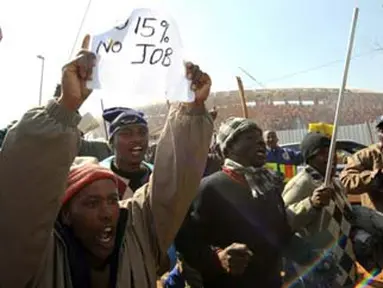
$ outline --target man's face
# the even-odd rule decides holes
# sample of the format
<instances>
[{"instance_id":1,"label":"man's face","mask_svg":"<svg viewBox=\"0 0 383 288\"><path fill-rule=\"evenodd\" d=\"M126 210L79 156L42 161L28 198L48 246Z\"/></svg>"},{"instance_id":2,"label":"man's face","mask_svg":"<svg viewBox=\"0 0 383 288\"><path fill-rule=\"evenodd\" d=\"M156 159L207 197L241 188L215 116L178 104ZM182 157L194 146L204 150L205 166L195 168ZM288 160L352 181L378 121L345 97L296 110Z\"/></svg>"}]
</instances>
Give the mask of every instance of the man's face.
<instances>
[{"instance_id":1,"label":"man's face","mask_svg":"<svg viewBox=\"0 0 383 288\"><path fill-rule=\"evenodd\" d=\"M321 171L318 171L324 175L326 172L329 154L329 147L324 147L326 148L321 148L317 154L314 159L316 167L316 168ZM333 169L332 174L335 175L337 162L337 155L338 154L334 153L333 162Z\"/></svg>"},{"instance_id":2,"label":"man's face","mask_svg":"<svg viewBox=\"0 0 383 288\"><path fill-rule=\"evenodd\" d=\"M148 130L147 126L141 125L129 125L118 131L115 136L114 142L114 146L117 158L128 164L137 165L143 161L148 148L149 137L148 136Z\"/></svg>"},{"instance_id":3,"label":"man's face","mask_svg":"<svg viewBox=\"0 0 383 288\"><path fill-rule=\"evenodd\" d=\"M65 212L64 222L72 228L75 236L92 256L99 261L104 261L112 254L115 244L117 224L119 217L119 209L117 188L115 183L111 180L107 179L103 179L94 182L86 187L70 201L67 212Z\"/></svg>"},{"instance_id":4,"label":"man's face","mask_svg":"<svg viewBox=\"0 0 383 288\"><path fill-rule=\"evenodd\" d=\"M228 156L233 155L236 159L232 160L238 160L243 166L247 166L260 167L264 165L266 161L266 148L262 133L262 131L255 129L250 129L237 135L228 149L229 151Z\"/></svg>"},{"instance_id":5,"label":"man's face","mask_svg":"<svg viewBox=\"0 0 383 288\"><path fill-rule=\"evenodd\" d=\"M272 131L267 131L265 134L265 141L267 146L272 149L275 148L277 148L277 146L279 139L277 137L276 132Z\"/></svg>"}]
</instances>

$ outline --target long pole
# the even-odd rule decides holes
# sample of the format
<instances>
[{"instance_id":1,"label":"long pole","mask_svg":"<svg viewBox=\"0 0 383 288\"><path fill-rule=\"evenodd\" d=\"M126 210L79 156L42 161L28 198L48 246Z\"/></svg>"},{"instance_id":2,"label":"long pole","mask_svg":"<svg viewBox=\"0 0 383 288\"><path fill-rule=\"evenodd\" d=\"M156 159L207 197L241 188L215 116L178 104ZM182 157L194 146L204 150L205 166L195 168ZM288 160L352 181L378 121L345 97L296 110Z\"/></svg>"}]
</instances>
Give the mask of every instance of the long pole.
<instances>
[{"instance_id":1,"label":"long pole","mask_svg":"<svg viewBox=\"0 0 383 288\"><path fill-rule=\"evenodd\" d=\"M43 87L44 71L45 58L43 56L39 55L36 57L41 60L41 70L40 85L39 98L39 102L38 103L40 107L42 104L42 99Z\"/></svg>"},{"instance_id":2,"label":"long pole","mask_svg":"<svg viewBox=\"0 0 383 288\"><path fill-rule=\"evenodd\" d=\"M359 8L355 6L352 21L348 45L346 57L341 86L339 90L338 98L333 126L333 130L330 147L329 155L327 163L326 173L325 178L325 185L330 185L332 177L333 167L333 159L336 152L336 143L338 127L340 110L343 101L344 91L347 83L349 68L353 47L355 36L356 26L358 18ZM323 227L324 214L322 211L322 215L320 225L320 231Z\"/></svg>"},{"instance_id":3,"label":"long pole","mask_svg":"<svg viewBox=\"0 0 383 288\"><path fill-rule=\"evenodd\" d=\"M353 47L355 36L356 26L358 18L359 9L357 6L354 10L349 40L347 52L343 74L341 86L339 91L337 104L333 126L333 131L331 140L330 151L326 169L325 184L328 185L330 184L332 176L333 156L335 154L338 126L340 110L343 101L344 95L344 91L347 83L349 68Z\"/></svg>"},{"instance_id":4,"label":"long pole","mask_svg":"<svg viewBox=\"0 0 383 288\"><path fill-rule=\"evenodd\" d=\"M236 77L239 91L239 94L241 102L242 107L243 115L244 118L248 118L248 111L246 102L246 98L245 97L243 84L241 78L238 76Z\"/></svg>"},{"instance_id":5,"label":"long pole","mask_svg":"<svg viewBox=\"0 0 383 288\"><path fill-rule=\"evenodd\" d=\"M237 67L250 78L260 86L263 88L265 88L265 85L264 85L253 76L251 74L241 67Z\"/></svg>"}]
</instances>

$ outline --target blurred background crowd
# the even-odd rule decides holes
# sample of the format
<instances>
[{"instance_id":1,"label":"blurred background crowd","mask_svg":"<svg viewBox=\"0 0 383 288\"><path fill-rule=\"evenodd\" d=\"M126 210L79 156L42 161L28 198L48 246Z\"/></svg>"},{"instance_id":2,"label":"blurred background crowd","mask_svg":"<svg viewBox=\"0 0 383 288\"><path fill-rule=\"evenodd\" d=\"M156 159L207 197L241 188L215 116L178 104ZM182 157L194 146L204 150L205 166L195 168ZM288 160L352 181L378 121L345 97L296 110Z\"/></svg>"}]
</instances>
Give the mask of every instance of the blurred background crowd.
<instances>
[{"instance_id":1,"label":"blurred background crowd","mask_svg":"<svg viewBox=\"0 0 383 288\"><path fill-rule=\"evenodd\" d=\"M249 117L253 119L264 129L270 129L279 131L283 130L298 129L306 128L309 123L316 122L333 122L335 113L338 93L338 89L298 88L293 89L276 89L246 90L245 92L249 115ZM350 125L371 122L381 115L383 110L382 93L376 93L368 91L352 90L348 90L345 94L340 117L340 125ZM209 108L215 107L218 111L216 126L224 119L230 116L242 116L242 109L238 91L214 92L208 103ZM146 107L142 109L148 118L150 130L153 134L163 126L167 112L167 104L160 104Z\"/></svg>"}]
</instances>

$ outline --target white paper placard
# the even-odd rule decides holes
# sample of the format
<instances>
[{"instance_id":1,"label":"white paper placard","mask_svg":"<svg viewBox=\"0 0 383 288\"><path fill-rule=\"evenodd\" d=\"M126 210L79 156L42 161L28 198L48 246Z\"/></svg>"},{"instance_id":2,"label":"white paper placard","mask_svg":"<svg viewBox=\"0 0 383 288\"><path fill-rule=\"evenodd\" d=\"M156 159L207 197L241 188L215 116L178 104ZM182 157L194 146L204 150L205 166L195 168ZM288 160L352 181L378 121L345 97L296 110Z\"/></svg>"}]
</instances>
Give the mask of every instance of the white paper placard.
<instances>
[{"instance_id":1,"label":"white paper placard","mask_svg":"<svg viewBox=\"0 0 383 288\"><path fill-rule=\"evenodd\" d=\"M118 94L131 99L138 97L145 97L149 99L166 99L172 102L194 102L194 94L190 89L190 84L185 75L185 68L183 58L183 50L180 35L176 23L171 17L150 9L138 9L133 11L126 22L105 32L92 37L91 50L98 56L98 63L94 70L92 81L88 81L88 87L94 89L101 89L107 91L114 91L118 90Z\"/></svg>"}]
</instances>

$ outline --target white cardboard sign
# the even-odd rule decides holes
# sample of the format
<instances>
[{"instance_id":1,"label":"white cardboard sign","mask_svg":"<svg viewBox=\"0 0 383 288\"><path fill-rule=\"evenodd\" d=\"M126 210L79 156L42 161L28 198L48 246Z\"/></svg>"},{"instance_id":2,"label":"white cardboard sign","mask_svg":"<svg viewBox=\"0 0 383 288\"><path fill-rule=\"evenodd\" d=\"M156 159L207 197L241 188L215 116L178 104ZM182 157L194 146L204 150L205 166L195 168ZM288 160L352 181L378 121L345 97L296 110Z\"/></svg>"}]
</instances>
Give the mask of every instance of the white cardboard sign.
<instances>
[{"instance_id":1,"label":"white cardboard sign","mask_svg":"<svg viewBox=\"0 0 383 288\"><path fill-rule=\"evenodd\" d=\"M91 50L98 56L98 63L94 70L92 81L88 82L88 88L118 91L120 95L126 95L127 98L140 97L167 99L172 102L194 102L194 94L189 88L190 84L185 75L182 44L178 29L171 17L149 9L138 9L133 11L126 22L103 33L93 36L91 43Z\"/></svg>"}]
</instances>

